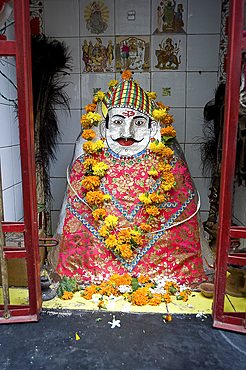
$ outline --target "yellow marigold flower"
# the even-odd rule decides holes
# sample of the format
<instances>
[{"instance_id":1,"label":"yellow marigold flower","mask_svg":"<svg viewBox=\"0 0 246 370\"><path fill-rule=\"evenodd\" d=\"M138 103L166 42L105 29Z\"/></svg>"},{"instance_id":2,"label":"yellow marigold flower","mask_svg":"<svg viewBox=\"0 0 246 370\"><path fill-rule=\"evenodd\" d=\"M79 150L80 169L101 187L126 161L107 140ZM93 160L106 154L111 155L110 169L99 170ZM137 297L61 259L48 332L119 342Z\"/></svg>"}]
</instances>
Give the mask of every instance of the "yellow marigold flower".
<instances>
[{"instance_id":1,"label":"yellow marigold flower","mask_svg":"<svg viewBox=\"0 0 246 370\"><path fill-rule=\"evenodd\" d=\"M131 238L131 234L130 229L122 229L118 234L118 242L121 244L129 242L130 238Z\"/></svg>"},{"instance_id":2,"label":"yellow marigold flower","mask_svg":"<svg viewBox=\"0 0 246 370\"><path fill-rule=\"evenodd\" d=\"M153 114L152 114L155 120L156 119L158 121L163 119L167 115L166 108L162 109L155 109L153 110Z\"/></svg>"},{"instance_id":3,"label":"yellow marigold flower","mask_svg":"<svg viewBox=\"0 0 246 370\"><path fill-rule=\"evenodd\" d=\"M95 152L95 144L92 142L90 141L86 141L88 142L83 143L83 150L87 153L91 154Z\"/></svg>"},{"instance_id":4,"label":"yellow marigold flower","mask_svg":"<svg viewBox=\"0 0 246 370\"><path fill-rule=\"evenodd\" d=\"M92 214L95 220L98 221L98 220L103 218L107 213L107 210L103 208L99 208L101 209L96 209L96 210L92 212Z\"/></svg>"},{"instance_id":5,"label":"yellow marigold flower","mask_svg":"<svg viewBox=\"0 0 246 370\"><path fill-rule=\"evenodd\" d=\"M164 203L165 201L165 197L163 195L155 193L153 193L150 195L150 199L151 199L153 203Z\"/></svg>"},{"instance_id":6,"label":"yellow marigold flower","mask_svg":"<svg viewBox=\"0 0 246 370\"><path fill-rule=\"evenodd\" d=\"M152 202L150 198L149 199L149 194L147 193L141 193L139 197L139 200L146 205L149 204L153 203Z\"/></svg>"},{"instance_id":7,"label":"yellow marigold flower","mask_svg":"<svg viewBox=\"0 0 246 370\"><path fill-rule=\"evenodd\" d=\"M123 258L128 259L132 256L132 253L131 248L129 244L125 243L126 244L121 244L118 246L121 254Z\"/></svg>"},{"instance_id":8,"label":"yellow marigold flower","mask_svg":"<svg viewBox=\"0 0 246 370\"><path fill-rule=\"evenodd\" d=\"M90 121L92 125L96 125L100 122L102 118L100 114L98 113L90 112L86 115L87 119L88 120Z\"/></svg>"},{"instance_id":9,"label":"yellow marigold flower","mask_svg":"<svg viewBox=\"0 0 246 370\"><path fill-rule=\"evenodd\" d=\"M113 215L110 215L106 217L104 222L105 226L109 229L115 228L115 227L118 223L118 217L117 217Z\"/></svg>"},{"instance_id":10,"label":"yellow marigold flower","mask_svg":"<svg viewBox=\"0 0 246 370\"><path fill-rule=\"evenodd\" d=\"M141 306L148 304L148 300L147 289L143 287L136 290L133 294L133 304Z\"/></svg>"},{"instance_id":11,"label":"yellow marigold flower","mask_svg":"<svg viewBox=\"0 0 246 370\"><path fill-rule=\"evenodd\" d=\"M102 101L105 95L102 91L98 91L95 95L93 99L93 102L98 102Z\"/></svg>"},{"instance_id":12,"label":"yellow marigold flower","mask_svg":"<svg viewBox=\"0 0 246 370\"><path fill-rule=\"evenodd\" d=\"M109 169L109 166L103 162L98 162L100 163L95 164L92 168L94 174L100 177L103 177L108 169Z\"/></svg>"},{"instance_id":13,"label":"yellow marigold flower","mask_svg":"<svg viewBox=\"0 0 246 370\"><path fill-rule=\"evenodd\" d=\"M87 129L93 126L93 123L89 120L87 119L87 115L82 115L81 118L81 124L83 128Z\"/></svg>"},{"instance_id":14,"label":"yellow marigold flower","mask_svg":"<svg viewBox=\"0 0 246 370\"><path fill-rule=\"evenodd\" d=\"M150 143L150 145L149 149L153 152L158 154L162 152L161 151L165 148L165 145L161 142L154 141Z\"/></svg>"},{"instance_id":15,"label":"yellow marigold flower","mask_svg":"<svg viewBox=\"0 0 246 370\"><path fill-rule=\"evenodd\" d=\"M130 80L129 79L131 78L132 74L129 70L125 70L122 74L122 79Z\"/></svg>"},{"instance_id":16,"label":"yellow marigold flower","mask_svg":"<svg viewBox=\"0 0 246 370\"><path fill-rule=\"evenodd\" d=\"M90 191L88 192L87 192L86 196L86 200L89 204L93 205L97 205L98 204L103 203L104 199L103 198L103 193L100 191Z\"/></svg>"},{"instance_id":17,"label":"yellow marigold flower","mask_svg":"<svg viewBox=\"0 0 246 370\"><path fill-rule=\"evenodd\" d=\"M103 225L100 230L99 233L102 237L106 238L109 234L109 233L106 227Z\"/></svg>"},{"instance_id":18,"label":"yellow marigold flower","mask_svg":"<svg viewBox=\"0 0 246 370\"><path fill-rule=\"evenodd\" d=\"M95 151L100 151L105 148L105 146L102 140L99 140L94 143L95 145Z\"/></svg>"},{"instance_id":19,"label":"yellow marigold flower","mask_svg":"<svg viewBox=\"0 0 246 370\"><path fill-rule=\"evenodd\" d=\"M151 226L147 224L143 223L140 225L140 228L142 231L147 233L151 231Z\"/></svg>"},{"instance_id":20,"label":"yellow marigold flower","mask_svg":"<svg viewBox=\"0 0 246 370\"><path fill-rule=\"evenodd\" d=\"M151 100L155 100L157 98L157 94L154 92L145 91L148 96Z\"/></svg>"},{"instance_id":21,"label":"yellow marigold flower","mask_svg":"<svg viewBox=\"0 0 246 370\"><path fill-rule=\"evenodd\" d=\"M71 292L64 291L63 294L64 295L60 298L63 300L71 300L73 296L73 293Z\"/></svg>"},{"instance_id":22,"label":"yellow marigold flower","mask_svg":"<svg viewBox=\"0 0 246 370\"><path fill-rule=\"evenodd\" d=\"M85 106L86 113L93 112L95 112L96 108L96 104L94 103L90 104L89 104Z\"/></svg>"},{"instance_id":23,"label":"yellow marigold flower","mask_svg":"<svg viewBox=\"0 0 246 370\"><path fill-rule=\"evenodd\" d=\"M117 246L118 242L117 244L117 239L115 235L116 234L113 234L109 236L105 241L106 247L109 249L113 249Z\"/></svg>"},{"instance_id":24,"label":"yellow marigold flower","mask_svg":"<svg viewBox=\"0 0 246 370\"><path fill-rule=\"evenodd\" d=\"M114 79L112 80L108 83L109 88L111 88L115 86L118 82L118 81Z\"/></svg>"},{"instance_id":25,"label":"yellow marigold flower","mask_svg":"<svg viewBox=\"0 0 246 370\"><path fill-rule=\"evenodd\" d=\"M107 201L111 200L112 197L110 196L112 195L106 194L104 196L104 201L109 202Z\"/></svg>"},{"instance_id":26,"label":"yellow marigold flower","mask_svg":"<svg viewBox=\"0 0 246 370\"><path fill-rule=\"evenodd\" d=\"M154 217L158 216L160 212L158 208L154 206L148 206L147 208L146 206L146 211L149 215Z\"/></svg>"},{"instance_id":27,"label":"yellow marigold flower","mask_svg":"<svg viewBox=\"0 0 246 370\"><path fill-rule=\"evenodd\" d=\"M86 170L90 168L90 166L92 167L97 164L97 161L95 159L90 158L86 159L83 163L83 165Z\"/></svg>"},{"instance_id":28,"label":"yellow marigold flower","mask_svg":"<svg viewBox=\"0 0 246 370\"><path fill-rule=\"evenodd\" d=\"M148 172L147 172L149 176L157 176L158 175L158 171L156 170L154 166L152 166Z\"/></svg>"},{"instance_id":29,"label":"yellow marigold flower","mask_svg":"<svg viewBox=\"0 0 246 370\"><path fill-rule=\"evenodd\" d=\"M82 136L83 139L88 140L92 140L95 136L95 132L93 130L89 129L85 130L84 130L81 136Z\"/></svg>"},{"instance_id":30,"label":"yellow marigold flower","mask_svg":"<svg viewBox=\"0 0 246 370\"><path fill-rule=\"evenodd\" d=\"M175 137L176 135L176 131L175 131L173 126L169 126L161 129L161 134L162 136L171 137Z\"/></svg>"},{"instance_id":31,"label":"yellow marigold flower","mask_svg":"<svg viewBox=\"0 0 246 370\"><path fill-rule=\"evenodd\" d=\"M88 190L93 190L97 187L99 186L100 182L100 178L97 176L86 176L82 181L81 183L84 188Z\"/></svg>"}]
</instances>

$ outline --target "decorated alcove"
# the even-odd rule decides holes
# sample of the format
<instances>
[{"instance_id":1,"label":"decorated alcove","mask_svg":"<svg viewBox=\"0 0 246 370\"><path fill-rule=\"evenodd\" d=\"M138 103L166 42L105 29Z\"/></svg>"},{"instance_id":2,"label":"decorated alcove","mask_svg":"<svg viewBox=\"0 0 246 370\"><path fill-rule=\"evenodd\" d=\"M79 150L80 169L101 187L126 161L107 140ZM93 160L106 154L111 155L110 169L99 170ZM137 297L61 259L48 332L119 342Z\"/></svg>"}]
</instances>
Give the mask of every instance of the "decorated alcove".
<instances>
[{"instance_id":1,"label":"decorated alcove","mask_svg":"<svg viewBox=\"0 0 246 370\"><path fill-rule=\"evenodd\" d=\"M193 144L202 136L203 107L213 96L218 83L225 78L222 59L217 56L224 53L219 46L220 34L223 30L223 21L221 29L221 1L207 1L199 3L195 1L184 1L179 9L169 9L169 18L164 21L158 12L159 1L146 1L139 3L128 1L123 5L116 1L105 2L103 9L98 2L90 3L74 0L72 6L67 7L67 1L59 1L59 7L55 0L47 0L43 2L31 2L32 17L46 35L65 42L72 49L73 67L71 75L63 80L70 83L66 90L71 100L71 117L64 115L61 109L57 111L62 135L58 146L57 159L51 169L51 177L53 200L51 208L52 222L52 233L55 232L58 221L58 216L66 187L66 169L70 162L76 138L80 130L80 116L85 113L84 108L98 91L106 91L108 82L113 79L120 80L120 70L126 67L134 72L134 79L139 81L145 90L157 92L158 98L170 107L176 123L178 139L184 151L192 175L201 196L201 212L203 220L206 219L209 208L208 196L209 178L204 178L201 173L199 147ZM94 6L100 8L102 19L100 26L93 22ZM99 50L111 50L111 57L104 62L100 57ZM244 213L238 210L244 205L240 204L235 208L238 220L243 223ZM165 48L170 48L172 57L165 61ZM92 45L92 59L89 63L86 53ZM136 47L139 52L136 58ZM56 14L55 22L52 14ZM170 19L170 14L176 16Z\"/></svg>"}]
</instances>

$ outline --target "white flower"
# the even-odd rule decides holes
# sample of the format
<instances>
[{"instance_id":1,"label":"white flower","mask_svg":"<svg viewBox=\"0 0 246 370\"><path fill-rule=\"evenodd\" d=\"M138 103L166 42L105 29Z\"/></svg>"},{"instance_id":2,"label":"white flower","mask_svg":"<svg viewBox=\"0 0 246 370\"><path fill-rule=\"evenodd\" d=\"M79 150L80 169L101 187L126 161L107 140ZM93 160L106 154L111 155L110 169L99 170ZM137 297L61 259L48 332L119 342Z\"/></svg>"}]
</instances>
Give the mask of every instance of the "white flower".
<instances>
[{"instance_id":1,"label":"white flower","mask_svg":"<svg viewBox=\"0 0 246 370\"><path fill-rule=\"evenodd\" d=\"M111 329L115 328L116 326L119 327L121 326L120 321L121 320L115 320L115 316L113 316L113 318L112 322L109 322L107 323L111 325Z\"/></svg>"},{"instance_id":2,"label":"white flower","mask_svg":"<svg viewBox=\"0 0 246 370\"><path fill-rule=\"evenodd\" d=\"M133 290L132 289L130 285L120 285L118 288L118 290L122 293L120 294L129 293Z\"/></svg>"}]
</instances>

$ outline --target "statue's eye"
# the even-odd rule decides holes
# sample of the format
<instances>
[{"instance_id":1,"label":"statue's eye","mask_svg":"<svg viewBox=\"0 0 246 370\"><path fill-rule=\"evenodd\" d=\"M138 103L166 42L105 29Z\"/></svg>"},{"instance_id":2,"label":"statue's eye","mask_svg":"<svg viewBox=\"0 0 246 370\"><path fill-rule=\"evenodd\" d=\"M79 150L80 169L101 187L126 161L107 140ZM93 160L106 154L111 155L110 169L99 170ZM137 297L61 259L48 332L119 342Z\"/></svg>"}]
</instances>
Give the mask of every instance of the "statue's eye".
<instances>
[{"instance_id":1,"label":"statue's eye","mask_svg":"<svg viewBox=\"0 0 246 370\"><path fill-rule=\"evenodd\" d=\"M123 120L119 118L115 119L114 118L113 123L116 125L121 125L123 122Z\"/></svg>"},{"instance_id":2,"label":"statue's eye","mask_svg":"<svg viewBox=\"0 0 246 370\"><path fill-rule=\"evenodd\" d=\"M141 126L146 122L143 120L136 120L135 123L135 125L139 127L140 126Z\"/></svg>"}]
</instances>

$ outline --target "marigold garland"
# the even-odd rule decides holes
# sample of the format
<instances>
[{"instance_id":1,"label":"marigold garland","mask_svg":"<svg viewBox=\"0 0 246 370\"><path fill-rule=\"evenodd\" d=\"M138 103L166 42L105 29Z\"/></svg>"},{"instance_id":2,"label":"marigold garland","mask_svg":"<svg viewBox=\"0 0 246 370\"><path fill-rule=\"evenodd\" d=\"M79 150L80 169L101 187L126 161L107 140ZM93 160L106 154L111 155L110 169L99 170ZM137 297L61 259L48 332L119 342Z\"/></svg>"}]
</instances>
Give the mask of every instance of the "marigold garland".
<instances>
[{"instance_id":1,"label":"marigold garland","mask_svg":"<svg viewBox=\"0 0 246 370\"><path fill-rule=\"evenodd\" d=\"M159 190L155 193L143 193L139 195L139 200L144 205L148 218L145 224L143 223L138 227L136 226L132 229L115 230L118 223L118 218L113 215L107 215L106 209L102 207L102 203L111 201L111 196L98 190L101 180L106 174L109 168L104 162L99 162L91 157L85 160L83 164L85 171L85 178L80 182L86 191L85 198L89 205L93 207L92 214L96 222L103 221L103 225L98 233L105 239L105 243L108 248L128 259L132 256L133 249L140 247L143 243L142 234L151 232L151 227L148 223L150 218L157 217L160 213L158 204L166 202L164 195L161 195ZM153 109L153 118L157 120L165 126L161 131L162 142L152 139L149 148L153 153L161 158L164 162L156 168L153 164L147 174L153 177L160 175L162 180L161 185L161 189L166 192L172 189L175 184L175 180L168 162L172 159L174 152L164 144L169 138L175 136L176 132L170 124L174 121L171 115L168 114L170 107L165 107L163 103L159 102L155 102L157 109ZM82 138L87 140L83 145L84 151L90 155L101 152L105 148L104 139L92 142L95 136L95 132L90 127L98 125L102 118L96 111L97 104L101 102L105 95L102 91L98 91L95 96L92 103L86 106L86 115L82 115L81 120L81 125L85 129L82 134ZM132 74L128 69L122 73L122 79L128 80L132 78ZM157 98L157 94L153 92L145 91L149 98L153 101ZM118 83L114 78L108 85L111 92Z\"/></svg>"}]
</instances>

